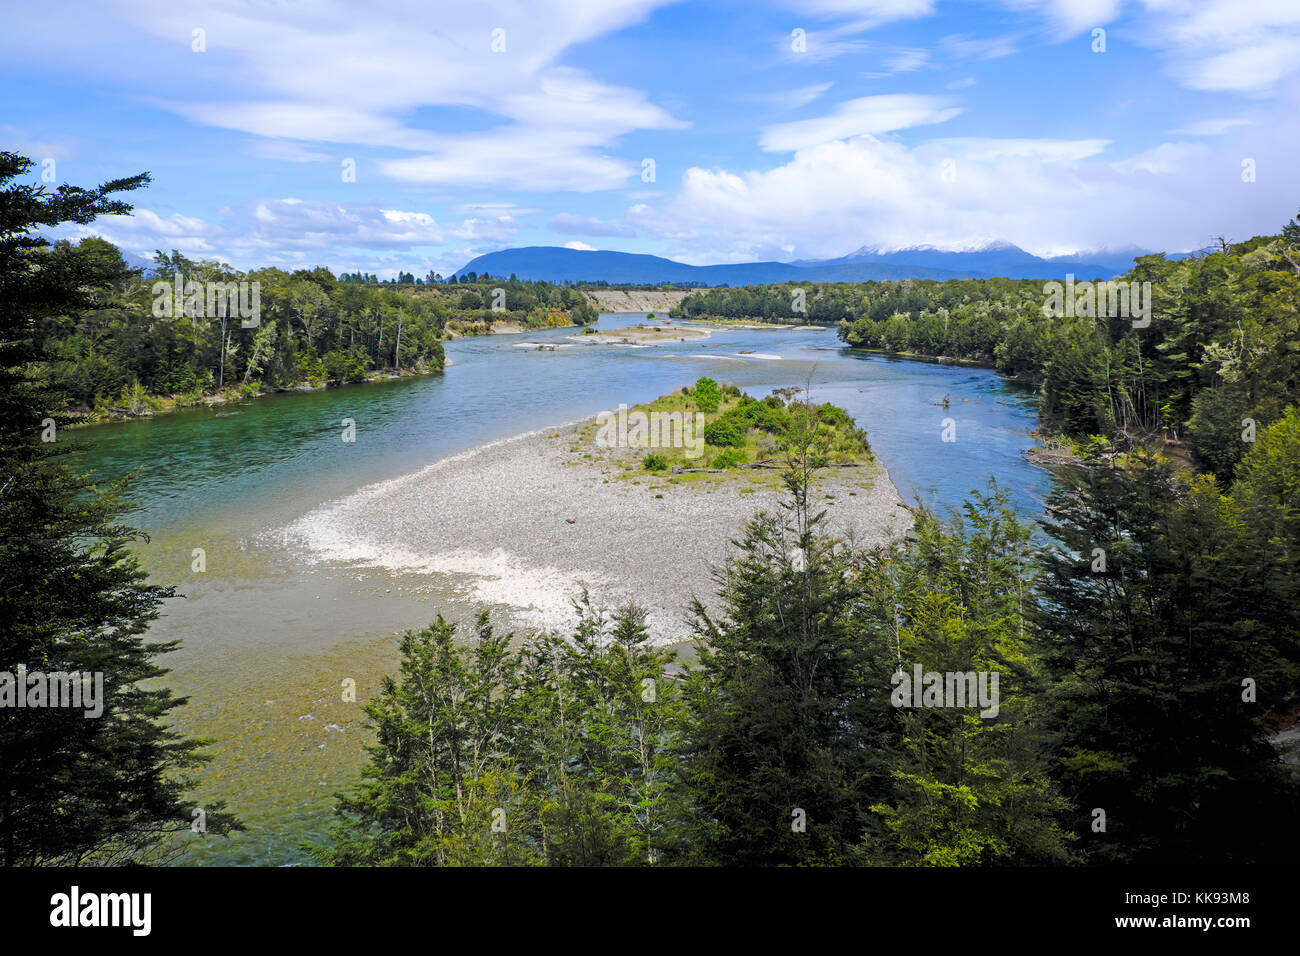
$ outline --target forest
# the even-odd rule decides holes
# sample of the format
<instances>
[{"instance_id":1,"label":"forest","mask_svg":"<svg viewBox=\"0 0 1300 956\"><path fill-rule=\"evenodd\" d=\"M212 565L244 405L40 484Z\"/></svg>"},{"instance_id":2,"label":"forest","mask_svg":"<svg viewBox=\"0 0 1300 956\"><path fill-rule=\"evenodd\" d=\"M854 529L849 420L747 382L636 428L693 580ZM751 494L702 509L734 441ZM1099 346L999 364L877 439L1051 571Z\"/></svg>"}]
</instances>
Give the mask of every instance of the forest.
<instances>
[{"instance_id":1,"label":"forest","mask_svg":"<svg viewBox=\"0 0 1300 956\"><path fill-rule=\"evenodd\" d=\"M443 340L456 335L489 332L494 322L514 322L528 329L595 322L597 312L581 291L548 283L490 279L446 285L384 284L356 273L338 277L323 267L286 272L272 267L243 273L215 261L189 259L179 252L158 253L148 274L127 268L120 251L108 241L91 236L74 245L63 241L37 254L80 257L93 264L100 278L94 291L94 306L75 317L60 314L42 321L35 340L43 355L38 369L74 409L90 420L146 413L165 407L199 404L230 393L242 398L277 389L361 381L374 377L441 370L444 363ZM258 283L258 322L247 321L231 306L209 310L206 298L194 316L179 303L159 316L157 285L170 286L180 284Z\"/></svg>"}]
</instances>

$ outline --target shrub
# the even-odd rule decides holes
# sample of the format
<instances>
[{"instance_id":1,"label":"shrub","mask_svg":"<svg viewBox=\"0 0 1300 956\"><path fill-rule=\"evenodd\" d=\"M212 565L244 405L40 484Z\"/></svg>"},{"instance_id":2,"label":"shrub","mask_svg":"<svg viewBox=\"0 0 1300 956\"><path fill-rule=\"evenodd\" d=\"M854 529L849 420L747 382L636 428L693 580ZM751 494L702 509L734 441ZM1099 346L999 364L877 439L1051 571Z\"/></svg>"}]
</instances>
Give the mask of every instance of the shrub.
<instances>
[{"instance_id":1,"label":"shrub","mask_svg":"<svg viewBox=\"0 0 1300 956\"><path fill-rule=\"evenodd\" d=\"M649 471L659 471L668 469L668 462L664 455L656 453L649 453L644 458L642 463L644 468Z\"/></svg>"},{"instance_id":2,"label":"shrub","mask_svg":"<svg viewBox=\"0 0 1300 956\"><path fill-rule=\"evenodd\" d=\"M733 448L727 448L714 457L712 463L712 467L722 469L733 468L747 461L746 457L739 449Z\"/></svg>"},{"instance_id":3,"label":"shrub","mask_svg":"<svg viewBox=\"0 0 1300 956\"><path fill-rule=\"evenodd\" d=\"M817 407L817 416L820 421L834 427L840 427L853 428L853 421L846 411L829 403L825 403Z\"/></svg>"},{"instance_id":4,"label":"shrub","mask_svg":"<svg viewBox=\"0 0 1300 956\"><path fill-rule=\"evenodd\" d=\"M695 390L695 397L698 408L705 413L716 411L721 399L721 394L716 381L707 377L702 377L696 381Z\"/></svg>"},{"instance_id":5,"label":"shrub","mask_svg":"<svg viewBox=\"0 0 1300 956\"><path fill-rule=\"evenodd\" d=\"M725 416L742 423L747 427L754 427L769 433L778 434L786 430L789 423L789 416L779 403L774 406L748 398Z\"/></svg>"},{"instance_id":6,"label":"shrub","mask_svg":"<svg viewBox=\"0 0 1300 956\"><path fill-rule=\"evenodd\" d=\"M738 447L743 445L745 441L744 429L736 422L724 418L711 423L704 428L703 433L704 440L709 444L718 447Z\"/></svg>"}]
</instances>

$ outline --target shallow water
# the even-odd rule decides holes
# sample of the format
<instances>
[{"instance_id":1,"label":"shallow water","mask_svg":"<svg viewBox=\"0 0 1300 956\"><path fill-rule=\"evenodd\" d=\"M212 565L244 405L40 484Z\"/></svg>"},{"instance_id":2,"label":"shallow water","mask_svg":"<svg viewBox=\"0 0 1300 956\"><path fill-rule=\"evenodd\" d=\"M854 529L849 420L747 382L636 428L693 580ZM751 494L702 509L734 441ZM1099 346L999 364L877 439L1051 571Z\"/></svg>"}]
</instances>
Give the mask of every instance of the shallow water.
<instances>
[{"instance_id":1,"label":"shallow water","mask_svg":"<svg viewBox=\"0 0 1300 956\"><path fill-rule=\"evenodd\" d=\"M200 801L225 799L250 830L229 840L196 838L189 864L286 864L306 861L301 843L325 838L332 793L355 782L366 737L360 706L341 701L340 682L351 677L363 702L397 662L396 634L428 623L440 609L454 619L471 614L448 579L318 563L286 544L282 529L323 503L496 439L652 399L708 375L760 397L774 388L811 383L814 399L840 404L856 418L905 499L947 511L994 475L1024 515L1037 515L1049 482L1047 473L1023 460L1038 407L1033 393L989 370L896 359L844 350L831 330L716 330L710 339L637 347L581 344L548 352L522 347L525 342L568 344L574 329L557 329L446 342L449 369L427 377L268 397L249 402L79 430L79 464L105 478L134 470L135 524L151 536L138 550L153 579L179 589L150 633L151 640L182 639L182 648L166 658L171 686L191 700L176 723L184 733L213 738ZM601 329L643 321L642 317L602 315ZM356 441L343 442L344 418L355 421ZM203 549L206 571L193 571L194 549ZM956 441L943 442L944 418L952 419Z\"/></svg>"}]
</instances>

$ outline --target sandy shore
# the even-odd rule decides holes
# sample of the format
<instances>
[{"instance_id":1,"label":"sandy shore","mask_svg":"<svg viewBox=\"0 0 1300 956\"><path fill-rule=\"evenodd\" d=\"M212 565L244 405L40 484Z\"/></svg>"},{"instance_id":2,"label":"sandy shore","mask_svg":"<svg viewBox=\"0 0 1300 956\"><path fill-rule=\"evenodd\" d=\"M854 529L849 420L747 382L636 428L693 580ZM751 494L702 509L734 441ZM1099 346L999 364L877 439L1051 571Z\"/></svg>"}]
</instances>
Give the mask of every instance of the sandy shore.
<instances>
[{"instance_id":1,"label":"sandy shore","mask_svg":"<svg viewBox=\"0 0 1300 956\"><path fill-rule=\"evenodd\" d=\"M739 478L671 484L663 478L621 479L582 457L590 439L581 437L583 422L504 439L438 462L403 478L373 485L309 513L285 530L285 542L316 561L340 561L444 577L468 600L506 608L517 627L567 628L574 620L570 600L586 585L596 602L609 608L632 599L647 609L653 639L670 644L688 636L684 609L693 593L712 603L715 588L709 570L722 561L730 540L758 509L774 507L783 494L775 486L775 472L743 472ZM852 533L861 546L873 545L899 536L912 519L882 465L828 471L815 488L835 533Z\"/></svg>"}]
</instances>

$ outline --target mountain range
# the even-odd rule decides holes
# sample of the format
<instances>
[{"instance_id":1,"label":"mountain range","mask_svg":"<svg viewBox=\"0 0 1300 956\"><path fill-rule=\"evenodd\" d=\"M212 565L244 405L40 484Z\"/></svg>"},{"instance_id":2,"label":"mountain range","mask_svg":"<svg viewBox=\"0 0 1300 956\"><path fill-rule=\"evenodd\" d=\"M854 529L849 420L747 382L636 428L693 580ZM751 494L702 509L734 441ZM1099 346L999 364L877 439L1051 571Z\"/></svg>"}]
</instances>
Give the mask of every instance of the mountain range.
<instances>
[{"instance_id":1,"label":"mountain range","mask_svg":"<svg viewBox=\"0 0 1300 956\"><path fill-rule=\"evenodd\" d=\"M868 245L840 258L786 262L770 261L695 266L653 255L547 246L535 246L505 249L478 256L455 273L458 278L471 274L556 282L603 281L613 284L694 284L711 286L779 283L790 281L848 282L873 280L986 278L1063 279L1068 272L1080 279L1110 278L1131 268L1133 257L1147 252L1138 248L1047 258L1036 256L1010 243L998 242L967 250L942 250L929 245L886 251Z\"/></svg>"}]
</instances>

